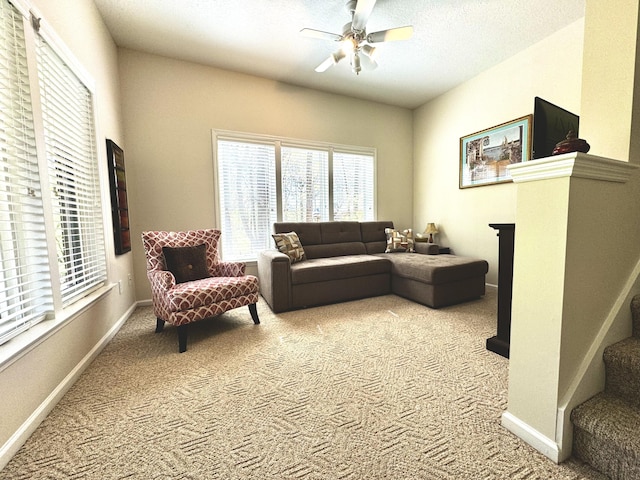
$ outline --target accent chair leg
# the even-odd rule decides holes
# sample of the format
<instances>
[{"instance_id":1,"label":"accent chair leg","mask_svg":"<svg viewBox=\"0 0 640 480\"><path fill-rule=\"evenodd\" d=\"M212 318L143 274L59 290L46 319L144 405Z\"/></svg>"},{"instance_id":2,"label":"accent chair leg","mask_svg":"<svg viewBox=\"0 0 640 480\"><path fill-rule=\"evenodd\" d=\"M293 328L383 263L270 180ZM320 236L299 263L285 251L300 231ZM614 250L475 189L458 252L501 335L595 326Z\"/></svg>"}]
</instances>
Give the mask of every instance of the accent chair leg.
<instances>
[{"instance_id":1,"label":"accent chair leg","mask_svg":"<svg viewBox=\"0 0 640 480\"><path fill-rule=\"evenodd\" d=\"M159 333L163 330L165 322L165 321L159 318L157 318L157 322L156 326L155 333Z\"/></svg>"},{"instance_id":2,"label":"accent chair leg","mask_svg":"<svg viewBox=\"0 0 640 480\"><path fill-rule=\"evenodd\" d=\"M179 344L179 353L184 353L187 349L187 330L188 324L184 324L177 327L178 336Z\"/></svg>"},{"instance_id":3,"label":"accent chair leg","mask_svg":"<svg viewBox=\"0 0 640 480\"><path fill-rule=\"evenodd\" d=\"M253 319L254 324L260 324L260 321L258 316L257 307L255 303L254 304L250 304L248 305L252 319Z\"/></svg>"}]
</instances>

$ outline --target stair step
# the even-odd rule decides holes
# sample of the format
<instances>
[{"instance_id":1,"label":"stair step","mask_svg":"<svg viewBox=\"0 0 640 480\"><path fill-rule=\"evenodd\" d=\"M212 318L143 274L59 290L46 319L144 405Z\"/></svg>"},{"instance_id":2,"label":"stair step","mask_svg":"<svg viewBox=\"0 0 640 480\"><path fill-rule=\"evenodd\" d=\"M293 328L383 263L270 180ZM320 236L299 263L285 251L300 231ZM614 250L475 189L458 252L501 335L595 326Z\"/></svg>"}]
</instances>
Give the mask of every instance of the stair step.
<instances>
[{"instance_id":1,"label":"stair step","mask_svg":"<svg viewBox=\"0 0 640 480\"><path fill-rule=\"evenodd\" d=\"M612 480L640 479L640 408L629 404L620 398L605 393L601 393L575 408L570 415L574 426L573 454L606 475L610 476Z\"/></svg>"},{"instance_id":2,"label":"stair step","mask_svg":"<svg viewBox=\"0 0 640 480\"><path fill-rule=\"evenodd\" d=\"M640 337L630 337L608 347L604 351L603 357L606 367L606 371L605 392L612 395L617 395L637 407L640 407Z\"/></svg>"},{"instance_id":3,"label":"stair step","mask_svg":"<svg viewBox=\"0 0 640 480\"><path fill-rule=\"evenodd\" d=\"M640 295L635 295L631 302L631 308L633 323L633 335L640 338Z\"/></svg>"}]
</instances>

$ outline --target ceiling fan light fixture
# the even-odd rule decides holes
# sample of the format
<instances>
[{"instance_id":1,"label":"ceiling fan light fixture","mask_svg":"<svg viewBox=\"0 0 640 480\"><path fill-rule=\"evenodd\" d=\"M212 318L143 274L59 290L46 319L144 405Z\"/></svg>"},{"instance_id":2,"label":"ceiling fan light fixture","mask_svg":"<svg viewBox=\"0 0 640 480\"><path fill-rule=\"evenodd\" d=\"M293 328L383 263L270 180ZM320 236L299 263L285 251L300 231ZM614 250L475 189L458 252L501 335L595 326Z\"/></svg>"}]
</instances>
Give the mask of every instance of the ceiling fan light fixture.
<instances>
[{"instance_id":1,"label":"ceiling fan light fixture","mask_svg":"<svg viewBox=\"0 0 640 480\"><path fill-rule=\"evenodd\" d=\"M341 41L341 50L345 55L354 52L357 47L356 43L352 37L348 37Z\"/></svg>"},{"instance_id":2,"label":"ceiling fan light fixture","mask_svg":"<svg viewBox=\"0 0 640 480\"><path fill-rule=\"evenodd\" d=\"M358 76L361 70L361 64L359 55L357 51L355 51L353 55L351 60L351 64L353 72L357 74Z\"/></svg>"},{"instance_id":3,"label":"ceiling fan light fixture","mask_svg":"<svg viewBox=\"0 0 640 480\"><path fill-rule=\"evenodd\" d=\"M332 54L331 56L333 59L334 64L336 64L346 56L345 52L341 49Z\"/></svg>"},{"instance_id":4,"label":"ceiling fan light fixture","mask_svg":"<svg viewBox=\"0 0 640 480\"><path fill-rule=\"evenodd\" d=\"M377 53L376 48L371 46L367 44L366 44L361 47L361 49L362 53L366 55L368 57L373 60L375 60Z\"/></svg>"},{"instance_id":5,"label":"ceiling fan light fixture","mask_svg":"<svg viewBox=\"0 0 640 480\"><path fill-rule=\"evenodd\" d=\"M344 0L346 9L351 17L351 21L344 25L341 34L334 33L308 28L302 28L301 34L308 37L330 40L339 43L339 49L330 55L316 68L316 72L323 72L339 62L348 55L350 59L352 71L358 75L362 70L362 62L367 70L371 70L377 67L376 59L378 51L372 44L390 41L404 40L410 38L413 34L413 27L409 25L402 27L392 28L371 33L367 33L366 26L377 0Z\"/></svg>"}]
</instances>

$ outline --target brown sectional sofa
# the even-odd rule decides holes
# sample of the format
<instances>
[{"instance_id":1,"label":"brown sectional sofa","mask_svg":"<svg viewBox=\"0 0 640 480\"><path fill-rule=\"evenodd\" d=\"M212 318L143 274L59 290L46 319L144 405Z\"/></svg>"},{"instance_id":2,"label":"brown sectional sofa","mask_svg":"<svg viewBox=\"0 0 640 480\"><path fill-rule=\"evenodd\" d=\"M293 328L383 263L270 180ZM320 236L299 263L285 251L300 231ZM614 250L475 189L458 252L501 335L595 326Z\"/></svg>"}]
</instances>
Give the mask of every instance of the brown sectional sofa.
<instances>
[{"instance_id":1,"label":"brown sectional sofa","mask_svg":"<svg viewBox=\"0 0 640 480\"><path fill-rule=\"evenodd\" d=\"M258 272L261 294L274 312L278 312L392 293L405 297L431 307L436 308L477 298L485 294L485 276L488 270L487 261L439 253L437 244L415 243L416 253L384 253L386 248L386 228L393 228L393 223L389 221L370 222L323 222L315 223L293 222L279 222L274 224L274 233L296 232L304 249L306 259L292 264L289 257L275 248L261 252L258 257Z\"/></svg>"}]
</instances>

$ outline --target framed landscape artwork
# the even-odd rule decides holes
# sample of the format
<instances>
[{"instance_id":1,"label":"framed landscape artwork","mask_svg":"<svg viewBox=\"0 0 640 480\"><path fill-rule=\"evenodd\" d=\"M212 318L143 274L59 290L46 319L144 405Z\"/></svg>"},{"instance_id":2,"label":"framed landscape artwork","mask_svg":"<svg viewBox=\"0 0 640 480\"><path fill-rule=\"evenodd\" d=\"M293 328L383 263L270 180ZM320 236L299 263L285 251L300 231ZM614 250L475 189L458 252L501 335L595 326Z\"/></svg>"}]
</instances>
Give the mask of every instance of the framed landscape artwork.
<instances>
[{"instance_id":1,"label":"framed landscape artwork","mask_svg":"<svg viewBox=\"0 0 640 480\"><path fill-rule=\"evenodd\" d=\"M460 141L460 163L459 188L465 188L513 181L507 169L507 165L528 161L531 156L531 141L532 115L527 115L482 131L462 137Z\"/></svg>"}]
</instances>

